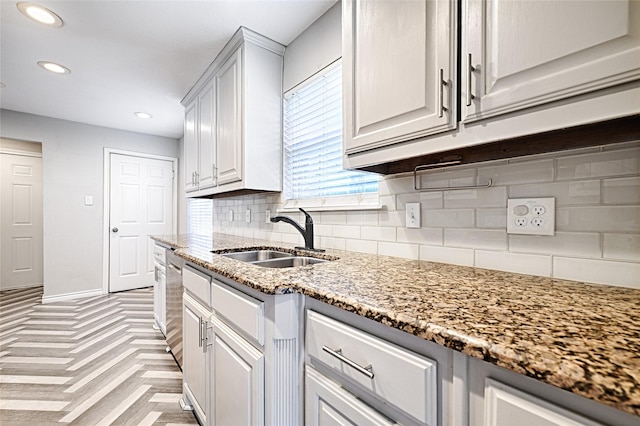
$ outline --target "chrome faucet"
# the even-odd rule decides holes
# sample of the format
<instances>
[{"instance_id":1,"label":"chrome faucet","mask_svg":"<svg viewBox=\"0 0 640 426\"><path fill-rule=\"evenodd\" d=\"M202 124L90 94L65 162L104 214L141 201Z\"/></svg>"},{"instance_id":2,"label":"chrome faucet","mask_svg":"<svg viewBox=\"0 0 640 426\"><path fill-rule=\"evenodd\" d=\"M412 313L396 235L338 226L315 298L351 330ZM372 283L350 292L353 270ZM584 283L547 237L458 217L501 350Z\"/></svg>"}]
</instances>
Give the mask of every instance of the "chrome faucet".
<instances>
[{"instance_id":1,"label":"chrome faucet","mask_svg":"<svg viewBox=\"0 0 640 426\"><path fill-rule=\"evenodd\" d=\"M301 207L299 210L305 214L305 228L303 228L294 220L289 217L285 216L275 216L271 218L271 222L276 223L282 221L290 224L296 228L300 232L304 239L305 243L305 247L295 247L298 249L303 249L317 251L321 252L325 250L314 248L314 226L312 217L303 209Z\"/></svg>"}]
</instances>

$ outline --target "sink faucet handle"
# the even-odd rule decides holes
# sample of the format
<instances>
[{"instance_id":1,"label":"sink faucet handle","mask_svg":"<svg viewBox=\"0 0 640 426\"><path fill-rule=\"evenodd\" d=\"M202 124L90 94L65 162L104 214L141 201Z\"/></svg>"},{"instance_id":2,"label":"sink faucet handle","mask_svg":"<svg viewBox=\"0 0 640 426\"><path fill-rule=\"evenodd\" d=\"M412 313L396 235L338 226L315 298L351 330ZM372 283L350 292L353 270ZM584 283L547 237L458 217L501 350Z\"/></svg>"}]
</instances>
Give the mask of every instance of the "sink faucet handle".
<instances>
[{"instance_id":1,"label":"sink faucet handle","mask_svg":"<svg viewBox=\"0 0 640 426\"><path fill-rule=\"evenodd\" d=\"M299 208L300 211L305 214L305 224L313 224L313 220L310 214L303 209L301 208Z\"/></svg>"}]
</instances>

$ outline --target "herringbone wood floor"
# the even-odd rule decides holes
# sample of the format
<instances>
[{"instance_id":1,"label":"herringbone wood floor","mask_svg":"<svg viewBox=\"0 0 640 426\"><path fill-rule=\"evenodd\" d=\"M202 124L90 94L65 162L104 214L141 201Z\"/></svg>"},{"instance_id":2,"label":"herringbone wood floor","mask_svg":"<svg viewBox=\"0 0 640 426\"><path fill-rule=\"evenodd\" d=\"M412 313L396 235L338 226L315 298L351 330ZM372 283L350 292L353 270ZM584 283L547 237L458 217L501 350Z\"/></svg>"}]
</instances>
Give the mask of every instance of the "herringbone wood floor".
<instances>
[{"instance_id":1,"label":"herringbone wood floor","mask_svg":"<svg viewBox=\"0 0 640 426\"><path fill-rule=\"evenodd\" d=\"M42 290L38 288L0 291L0 425L36 425L64 423L78 425L160 425L197 424L192 413L181 411L178 401L181 395L182 375L171 355L165 351L166 343L161 332L153 328L153 289L144 289L50 304L41 304Z\"/></svg>"}]
</instances>

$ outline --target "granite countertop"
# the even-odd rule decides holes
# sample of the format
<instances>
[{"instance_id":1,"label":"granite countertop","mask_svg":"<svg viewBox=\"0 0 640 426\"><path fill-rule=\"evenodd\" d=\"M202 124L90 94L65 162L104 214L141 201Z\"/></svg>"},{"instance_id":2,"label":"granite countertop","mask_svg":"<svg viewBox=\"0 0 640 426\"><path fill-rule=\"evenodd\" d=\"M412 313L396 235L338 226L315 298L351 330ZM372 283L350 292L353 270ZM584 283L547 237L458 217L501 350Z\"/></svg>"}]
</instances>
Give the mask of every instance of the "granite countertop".
<instances>
[{"instance_id":1,"label":"granite countertop","mask_svg":"<svg viewBox=\"0 0 640 426\"><path fill-rule=\"evenodd\" d=\"M322 256L338 260L306 267L277 269L265 268L226 258L212 252L236 251L243 248L294 248L290 244L219 234L208 236L169 235L151 237L157 241L176 248L176 254L189 261L268 294L300 293L436 343L636 415L640 415L640 290L591 284L475 268L334 250L328 250Z\"/></svg>"}]
</instances>

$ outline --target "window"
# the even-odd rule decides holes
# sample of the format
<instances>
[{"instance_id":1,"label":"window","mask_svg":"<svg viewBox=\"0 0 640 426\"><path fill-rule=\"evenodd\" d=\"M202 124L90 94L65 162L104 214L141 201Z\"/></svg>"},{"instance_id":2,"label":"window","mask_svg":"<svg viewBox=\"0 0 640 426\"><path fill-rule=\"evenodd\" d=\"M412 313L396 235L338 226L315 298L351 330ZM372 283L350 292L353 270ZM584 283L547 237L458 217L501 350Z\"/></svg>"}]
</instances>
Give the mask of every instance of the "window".
<instances>
[{"instance_id":1,"label":"window","mask_svg":"<svg viewBox=\"0 0 640 426\"><path fill-rule=\"evenodd\" d=\"M370 173L344 170L342 162L342 90L341 65L339 61L326 68L303 83L285 94L284 107L284 150L285 208L306 207L328 208L378 206L378 176Z\"/></svg>"},{"instance_id":2,"label":"window","mask_svg":"<svg viewBox=\"0 0 640 426\"><path fill-rule=\"evenodd\" d=\"M213 201L210 199L189 198L187 202L187 228L189 234L211 235L213 231L213 220L212 216L213 212Z\"/></svg>"}]
</instances>

